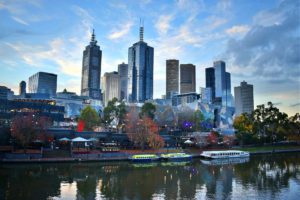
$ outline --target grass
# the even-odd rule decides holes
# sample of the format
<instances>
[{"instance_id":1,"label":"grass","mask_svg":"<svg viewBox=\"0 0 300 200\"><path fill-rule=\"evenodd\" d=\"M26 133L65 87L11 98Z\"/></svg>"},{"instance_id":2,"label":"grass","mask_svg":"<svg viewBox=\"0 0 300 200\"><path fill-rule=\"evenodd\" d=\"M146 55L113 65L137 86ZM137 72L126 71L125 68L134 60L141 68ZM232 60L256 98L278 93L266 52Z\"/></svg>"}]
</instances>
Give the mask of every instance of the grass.
<instances>
[{"instance_id":1,"label":"grass","mask_svg":"<svg viewBox=\"0 0 300 200\"><path fill-rule=\"evenodd\" d=\"M294 145L284 145L280 146L276 145L278 146L267 146L251 147L246 147L238 148L238 150L248 151L251 152L268 151L272 151L274 148L275 152L277 150L289 150L300 149L300 146Z\"/></svg>"}]
</instances>

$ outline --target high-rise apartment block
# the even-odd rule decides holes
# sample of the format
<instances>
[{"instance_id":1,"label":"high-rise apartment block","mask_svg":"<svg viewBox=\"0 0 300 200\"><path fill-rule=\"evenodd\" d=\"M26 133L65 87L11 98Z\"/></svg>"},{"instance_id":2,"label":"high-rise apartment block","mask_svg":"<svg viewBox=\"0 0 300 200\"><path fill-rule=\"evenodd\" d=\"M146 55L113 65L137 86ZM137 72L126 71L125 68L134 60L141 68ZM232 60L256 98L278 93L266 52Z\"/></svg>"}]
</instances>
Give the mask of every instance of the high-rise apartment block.
<instances>
[{"instance_id":1,"label":"high-rise apartment block","mask_svg":"<svg viewBox=\"0 0 300 200\"><path fill-rule=\"evenodd\" d=\"M126 101L127 97L127 93L128 79L128 64L123 63L118 65L118 71L120 78L121 89L120 100L124 100L125 99Z\"/></svg>"},{"instance_id":2,"label":"high-rise apartment block","mask_svg":"<svg viewBox=\"0 0 300 200\"><path fill-rule=\"evenodd\" d=\"M121 88L120 85L120 77L118 73L119 72L111 72L109 73L105 73L103 77L102 76L102 81L103 99L104 105L107 106L108 101L112 100L114 98L120 99Z\"/></svg>"},{"instance_id":3,"label":"high-rise apartment block","mask_svg":"<svg viewBox=\"0 0 300 200\"><path fill-rule=\"evenodd\" d=\"M242 82L241 82L240 86L234 88L235 104L235 113L237 117L243 113L248 113L250 114L254 109L254 100L253 89L253 85L249 84L246 84L248 83L244 81Z\"/></svg>"},{"instance_id":4,"label":"high-rise apartment block","mask_svg":"<svg viewBox=\"0 0 300 200\"><path fill-rule=\"evenodd\" d=\"M39 72L29 77L29 82L28 80L29 86L29 93L34 93L49 94L51 98L52 97L56 95L57 87L57 75L55 74L44 72Z\"/></svg>"},{"instance_id":5,"label":"high-rise apartment block","mask_svg":"<svg viewBox=\"0 0 300 200\"><path fill-rule=\"evenodd\" d=\"M101 71L101 66L102 52L97 44L97 40L96 42L95 37L94 30L93 32L90 43L83 52L82 72L81 89L81 95L83 96L87 96L93 99L101 99L100 81Z\"/></svg>"},{"instance_id":6,"label":"high-rise apartment block","mask_svg":"<svg viewBox=\"0 0 300 200\"><path fill-rule=\"evenodd\" d=\"M195 65L191 64L180 64L180 93L182 94L187 93L196 92L196 71Z\"/></svg>"},{"instance_id":7,"label":"high-rise apartment block","mask_svg":"<svg viewBox=\"0 0 300 200\"><path fill-rule=\"evenodd\" d=\"M167 99L171 99L173 95L175 95L179 94L179 61L174 59L169 59L171 60L166 60L166 97Z\"/></svg>"},{"instance_id":8,"label":"high-rise apartment block","mask_svg":"<svg viewBox=\"0 0 300 200\"><path fill-rule=\"evenodd\" d=\"M127 100L130 102L143 102L149 99L153 99L153 69L154 51L153 47L148 46L148 44L143 41L143 36L144 28L140 26L140 41L134 44L129 48L128 53L128 81Z\"/></svg>"}]
</instances>

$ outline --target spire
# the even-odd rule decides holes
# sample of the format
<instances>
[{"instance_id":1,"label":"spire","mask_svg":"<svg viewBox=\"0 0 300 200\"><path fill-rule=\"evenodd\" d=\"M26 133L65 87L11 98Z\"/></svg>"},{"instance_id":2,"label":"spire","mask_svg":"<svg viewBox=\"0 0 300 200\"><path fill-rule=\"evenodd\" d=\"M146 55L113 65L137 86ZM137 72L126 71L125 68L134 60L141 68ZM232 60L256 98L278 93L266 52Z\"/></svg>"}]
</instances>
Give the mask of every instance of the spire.
<instances>
[{"instance_id":1,"label":"spire","mask_svg":"<svg viewBox=\"0 0 300 200\"><path fill-rule=\"evenodd\" d=\"M144 23L142 19L140 19L140 41L143 42L144 28Z\"/></svg>"},{"instance_id":2,"label":"spire","mask_svg":"<svg viewBox=\"0 0 300 200\"><path fill-rule=\"evenodd\" d=\"M91 42L94 42L95 40L94 28L93 31L91 38Z\"/></svg>"}]
</instances>

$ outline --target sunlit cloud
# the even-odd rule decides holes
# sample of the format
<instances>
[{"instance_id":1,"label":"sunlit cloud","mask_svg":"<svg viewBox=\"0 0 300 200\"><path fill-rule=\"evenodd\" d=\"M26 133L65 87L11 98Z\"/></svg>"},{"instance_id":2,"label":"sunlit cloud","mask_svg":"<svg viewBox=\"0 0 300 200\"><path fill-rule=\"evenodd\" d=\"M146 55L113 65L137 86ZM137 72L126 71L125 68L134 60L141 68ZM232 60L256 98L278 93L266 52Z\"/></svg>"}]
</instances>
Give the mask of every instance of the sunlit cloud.
<instances>
[{"instance_id":1,"label":"sunlit cloud","mask_svg":"<svg viewBox=\"0 0 300 200\"><path fill-rule=\"evenodd\" d=\"M108 37L108 38L112 40L116 40L121 38L127 35L131 29L132 25L133 27L133 22L131 21L128 22L119 26L118 29L113 30Z\"/></svg>"},{"instance_id":2,"label":"sunlit cloud","mask_svg":"<svg viewBox=\"0 0 300 200\"><path fill-rule=\"evenodd\" d=\"M21 24L28 26L29 24L25 21L17 17L14 17L13 15L12 19Z\"/></svg>"},{"instance_id":3,"label":"sunlit cloud","mask_svg":"<svg viewBox=\"0 0 300 200\"><path fill-rule=\"evenodd\" d=\"M228 29L227 28L225 32L229 35L231 36L242 35L246 34L250 29L251 28L247 25L237 25L232 27Z\"/></svg>"},{"instance_id":4,"label":"sunlit cloud","mask_svg":"<svg viewBox=\"0 0 300 200\"><path fill-rule=\"evenodd\" d=\"M160 15L155 25L155 27L157 30L159 34L166 34L170 28L171 26L170 24L173 18L173 16L171 15Z\"/></svg>"}]
</instances>

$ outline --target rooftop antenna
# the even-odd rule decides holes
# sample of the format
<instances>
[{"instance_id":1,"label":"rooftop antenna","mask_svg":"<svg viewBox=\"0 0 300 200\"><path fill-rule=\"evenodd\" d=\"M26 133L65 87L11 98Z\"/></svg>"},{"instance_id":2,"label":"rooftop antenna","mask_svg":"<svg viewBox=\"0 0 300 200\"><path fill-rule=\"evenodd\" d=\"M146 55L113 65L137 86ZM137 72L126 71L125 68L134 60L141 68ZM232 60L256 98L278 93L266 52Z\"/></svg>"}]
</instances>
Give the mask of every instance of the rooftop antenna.
<instances>
[{"instance_id":1,"label":"rooftop antenna","mask_svg":"<svg viewBox=\"0 0 300 200\"><path fill-rule=\"evenodd\" d=\"M91 41L94 42L95 40L94 28L93 31L91 38Z\"/></svg>"},{"instance_id":2,"label":"rooftop antenna","mask_svg":"<svg viewBox=\"0 0 300 200\"><path fill-rule=\"evenodd\" d=\"M140 17L140 41L143 42L144 28L144 22Z\"/></svg>"}]
</instances>

